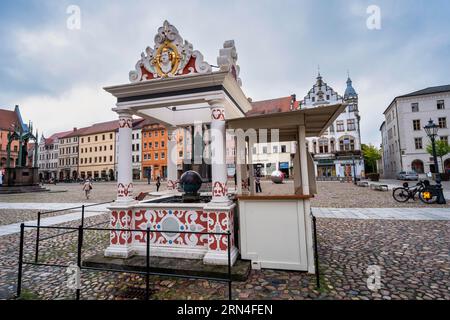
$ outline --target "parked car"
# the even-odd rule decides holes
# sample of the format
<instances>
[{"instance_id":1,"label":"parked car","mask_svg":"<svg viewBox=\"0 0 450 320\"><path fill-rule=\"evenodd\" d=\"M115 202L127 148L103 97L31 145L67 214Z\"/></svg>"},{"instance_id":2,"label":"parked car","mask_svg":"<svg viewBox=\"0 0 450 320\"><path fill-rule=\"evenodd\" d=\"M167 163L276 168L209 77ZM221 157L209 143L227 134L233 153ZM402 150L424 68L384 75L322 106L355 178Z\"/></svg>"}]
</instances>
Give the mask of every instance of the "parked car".
<instances>
[{"instance_id":1,"label":"parked car","mask_svg":"<svg viewBox=\"0 0 450 320\"><path fill-rule=\"evenodd\" d=\"M407 180L418 181L419 179L419 177L417 173L413 171L402 171L397 174L397 179L400 180Z\"/></svg>"}]
</instances>

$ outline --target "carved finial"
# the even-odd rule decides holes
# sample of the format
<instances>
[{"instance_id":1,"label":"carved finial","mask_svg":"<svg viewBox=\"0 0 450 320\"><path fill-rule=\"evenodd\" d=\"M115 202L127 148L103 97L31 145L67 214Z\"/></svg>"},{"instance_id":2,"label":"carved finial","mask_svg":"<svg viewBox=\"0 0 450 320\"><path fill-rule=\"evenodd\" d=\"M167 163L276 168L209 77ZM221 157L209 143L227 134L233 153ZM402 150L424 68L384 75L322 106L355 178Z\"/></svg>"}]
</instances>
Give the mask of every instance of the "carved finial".
<instances>
[{"instance_id":1,"label":"carved finial","mask_svg":"<svg viewBox=\"0 0 450 320\"><path fill-rule=\"evenodd\" d=\"M239 78L240 68L237 64L238 55L236 49L235 45L234 40L229 40L224 42L223 49L220 49L219 53L219 57L217 58L217 62L219 67L221 71L228 71L233 74L234 77L240 86L242 85L241 79Z\"/></svg>"}]
</instances>

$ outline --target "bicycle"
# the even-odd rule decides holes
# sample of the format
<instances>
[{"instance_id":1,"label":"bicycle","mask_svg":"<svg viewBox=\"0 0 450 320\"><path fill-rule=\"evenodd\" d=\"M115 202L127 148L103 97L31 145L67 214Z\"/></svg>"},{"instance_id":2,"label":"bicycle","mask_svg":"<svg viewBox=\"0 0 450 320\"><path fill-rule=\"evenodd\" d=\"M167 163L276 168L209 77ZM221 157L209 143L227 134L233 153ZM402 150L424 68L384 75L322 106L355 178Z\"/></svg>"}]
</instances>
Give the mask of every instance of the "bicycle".
<instances>
[{"instance_id":1,"label":"bicycle","mask_svg":"<svg viewBox=\"0 0 450 320\"><path fill-rule=\"evenodd\" d=\"M437 202L437 193L434 185L433 187L427 179L423 181L419 181L414 187L411 187L405 182L402 187L398 187L393 189L393 197L397 202L404 203L410 199L417 200L418 197L423 203L428 204L432 204Z\"/></svg>"}]
</instances>

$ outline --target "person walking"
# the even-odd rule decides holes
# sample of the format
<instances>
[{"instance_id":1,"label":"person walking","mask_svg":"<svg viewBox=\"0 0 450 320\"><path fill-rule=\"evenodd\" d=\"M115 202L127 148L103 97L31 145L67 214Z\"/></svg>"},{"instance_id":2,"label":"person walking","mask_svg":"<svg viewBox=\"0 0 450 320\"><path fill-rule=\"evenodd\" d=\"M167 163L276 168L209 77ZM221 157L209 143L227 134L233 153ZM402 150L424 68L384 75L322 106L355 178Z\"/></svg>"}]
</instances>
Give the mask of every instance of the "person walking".
<instances>
[{"instance_id":1,"label":"person walking","mask_svg":"<svg viewBox=\"0 0 450 320\"><path fill-rule=\"evenodd\" d=\"M159 193L159 189L161 184L161 179L159 175L156 180L157 193L158 191Z\"/></svg>"},{"instance_id":2,"label":"person walking","mask_svg":"<svg viewBox=\"0 0 450 320\"><path fill-rule=\"evenodd\" d=\"M258 173L255 177L256 193L260 193L262 192L261 185L261 181L260 176Z\"/></svg>"},{"instance_id":3,"label":"person walking","mask_svg":"<svg viewBox=\"0 0 450 320\"><path fill-rule=\"evenodd\" d=\"M92 189L93 188L92 185L91 181L88 179L86 179L83 185L82 189L85 193L86 199L89 199L89 196Z\"/></svg>"}]
</instances>

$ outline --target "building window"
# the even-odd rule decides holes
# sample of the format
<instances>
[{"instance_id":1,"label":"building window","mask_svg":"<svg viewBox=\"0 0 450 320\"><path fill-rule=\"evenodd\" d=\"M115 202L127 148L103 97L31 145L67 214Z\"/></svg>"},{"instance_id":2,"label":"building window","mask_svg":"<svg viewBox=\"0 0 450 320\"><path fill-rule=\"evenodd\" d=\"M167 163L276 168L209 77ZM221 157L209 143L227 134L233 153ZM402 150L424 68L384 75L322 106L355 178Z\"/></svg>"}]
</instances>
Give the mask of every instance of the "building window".
<instances>
[{"instance_id":1,"label":"building window","mask_svg":"<svg viewBox=\"0 0 450 320\"><path fill-rule=\"evenodd\" d=\"M164 136L164 132L166 131L162 130L161 131L161 136Z\"/></svg>"},{"instance_id":2,"label":"building window","mask_svg":"<svg viewBox=\"0 0 450 320\"><path fill-rule=\"evenodd\" d=\"M111 132L110 134L110 138L112 141L113 137L113 134Z\"/></svg>"},{"instance_id":3,"label":"building window","mask_svg":"<svg viewBox=\"0 0 450 320\"><path fill-rule=\"evenodd\" d=\"M332 135L335 131L334 130L334 126L332 123L329 128L330 135L331 133Z\"/></svg>"},{"instance_id":4,"label":"building window","mask_svg":"<svg viewBox=\"0 0 450 320\"><path fill-rule=\"evenodd\" d=\"M140 160L140 156L138 155L136 155L136 162L139 162Z\"/></svg>"},{"instance_id":5,"label":"building window","mask_svg":"<svg viewBox=\"0 0 450 320\"><path fill-rule=\"evenodd\" d=\"M165 152L161 152L161 159L165 159Z\"/></svg>"},{"instance_id":6,"label":"building window","mask_svg":"<svg viewBox=\"0 0 450 320\"><path fill-rule=\"evenodd\" d=\"M102 139L104 142L105 138L105 134L102 135Z\"/></svg>"},{"instance_id":7,"label":"building window","mask_svg":"<svg viewBox=\"0 0 450 320\"><path fill-rule=\"evenodd\" d=\"M286 145L281 145L281 153L286 153Z\"/></svg>"},{"instance_id":8,"label":"building window","mask_svg":"<svg viewBox=\"0 0 450 320\"><path fill-rule=\"evenodd\" d=\"M110 150L113 150L113 146L111 144L110 146Z\"/></svg>"},{"instance_id":9,"label":"building window","mask_svg":"<svg viewBox=\"0 0 450 320\"><path fill-rule=\"evenodd\" d=\"M440 117L442 118L438 118L439 129L440 128L447 128L447 126L446 117Z\"/></svg>"},{"instance_id":10,"label":"building window","mask_svg":"<svg viewBox=\"0 0 450 320\"><path fill-rule=\"evenodd\" d=\"M84 143L84 138L81 138L81 143Z\"/></svg>"},{"instance_id":11,"label":"building window","mask_svg":"<svg viewBox=\"0 0 450 320\"><path fill-rule=\"evenodd\" d=\"M420 131L421 129L421 127L420 120L413 120L413 130L416 131Z\"/></svg>"},{"instance_id":12,"label":"building window","mask_svg":"<svg viewBox=\"0 0 450 320\"><path fill-rule=\"evenodd\" d=\"M340 151L351 151L355 150L355 142L353 138L345 137L346 138L341 138L339 142Z\"/></svg>"},{"instance_id":13,"label":"building window","mask_svg":"<svg viewBox=\"0 0 450 320\"><path fill-rule=\"evenodd\" d=\"M344 121L340 120L338 121L336 121L336 126L337 132L340 132L345 131L344 125Z\"/></svg>"},{"instance_id":14,"label":"building window","mask_svg":"<svg viewBox=\"0 0 450 320\"><path fill-rule=\"evenodd\" d=\"M158 148L158 144L159 146L158 142L155 142L155 148Z\"/></svg>"},{"instance_id":15,"label":"building window","mask_svg":"<svg viewBox=\"0 0 450 320\"><path fill-rule=\"evenodd\" d=\"M448 136L442 136L441 135L440 140L446 142L447 145L448 143Z\"/></svg>"},{"instance_id":16,"label":"building window","mask_svg":"<svg viewBox=\"0 0 450 320\"><path fill-rule=\"evenodd\" d=\"M422 142L422 138L414 138L415 144L415 149L422 149L423 147Z\"/></svg>"},{"instance_id":17,"label":"building window","mask_svg":"<svg viewBox=\"0 0 450 320\"><path fill-rule=\"evenodd\" d=\"M110 160L108 161L112 162L113 160L113 156L110 156Z\"/></svg>"},{"instance_id":18,"label":"building window","mask_svg":"<svg viewBox=\"0 0 450 320\"><path fill-rule=\"evenodd\" d=\"M155 153L154 155L154 159L157 160L158 160L159 156L158 158L158 153Z\"/></svg>"},{"instance_id":19,"label":"building window","mask_svg":"<svg viewBox=\"0 0 450 320\"><path fill-rule=\"evenodd\" d=\"M98 141L98 136L95 136L95 139L93 140Z\"/></svg>"},{"instance_id":20,"label":"building window","mask_svg":"<svg viewBox=\"0 0 450 320\"><path fill-rule=\"evenodd\" d=\"M319 139L319 153L328 153L328 139Z\"/></svg>"},{"instance_id":21,"label":"building window","mask_svg":"<svg viewBox=\"0 0 450 320\"><path fill-rule=\"evenodd\" d=\"M163 141L161 141L161 148L164 148L165 146L165 142Z\"/></svg>"},{"instance_id":22,"label":"building window","mask_svg":"<svg viewBox=\"0 0 450 320\"><path fill-rule=\"evenodd\" d=\"M273 153L278 153L278 146L273 146Z\"/></svg>"},{"instance_id":23,"label":"building window","mask_svg":"<svg viewBox=\"0 0 450 320\"><path fill-rule=\"evenodd\" d=\"M139 151L140 149L140 144L138 144L140 143L136 144L136 151Z\"/></svg>"},{"instance_id":24,"label":"building window","mask_svg":"<svg viewBox=\"0 0 450 320\"><path fill-rule=\"evenodd\" d=\"M412 112L419 112L419 104L417 103L412 103L411 106Z\"/></svg>"},{"instance_id":25,"label":"building window","mask_svg":"<svg viewBox=\"0 0 450 320\"><path fill-rule=\"evenodd\" d=\"M445 105L444 100L438 100L437 103L437 108L438 110L442 110L445 109Z\"/></svg>"},{"instance_id":26,"label":"building window","mask_svg":"<svg viewBox=\"0 0 450 320\"><path fill-rule=\"evenodd\" d=\"M148 147L150 150L153 146L152 142L149 142Z\"/></svg>"},{"instance_id":27,"label":"building window","mask_svg":"<svg viewBox=\"0 0 450 320\"><path fill-rule=\"evenodd\" d=\"M182 158L183 156L183 151L179 151L179 157Z\"/></svg>"},{"instance_id":28,"label":"building window","mask_svg":"<svg viewBox=\"0 0 450 320\"><path fill-rule=\"evenodd\" d=\"M355 119L348 119L347 122L347 130L350 131L355 131L356 129L356 124Z\"/></svg>"},{"instance_id":29,"label":"building window","mask_svg":"<svg viewBox=\"0 0 450 320\"><path fill-rule=\"evenodd\" d=\"M267 151L267 146L263 146L263 150L262 148L263 154L267 154L268 152L267 153L268 149Z\"/></svg>"}]
</instances>

